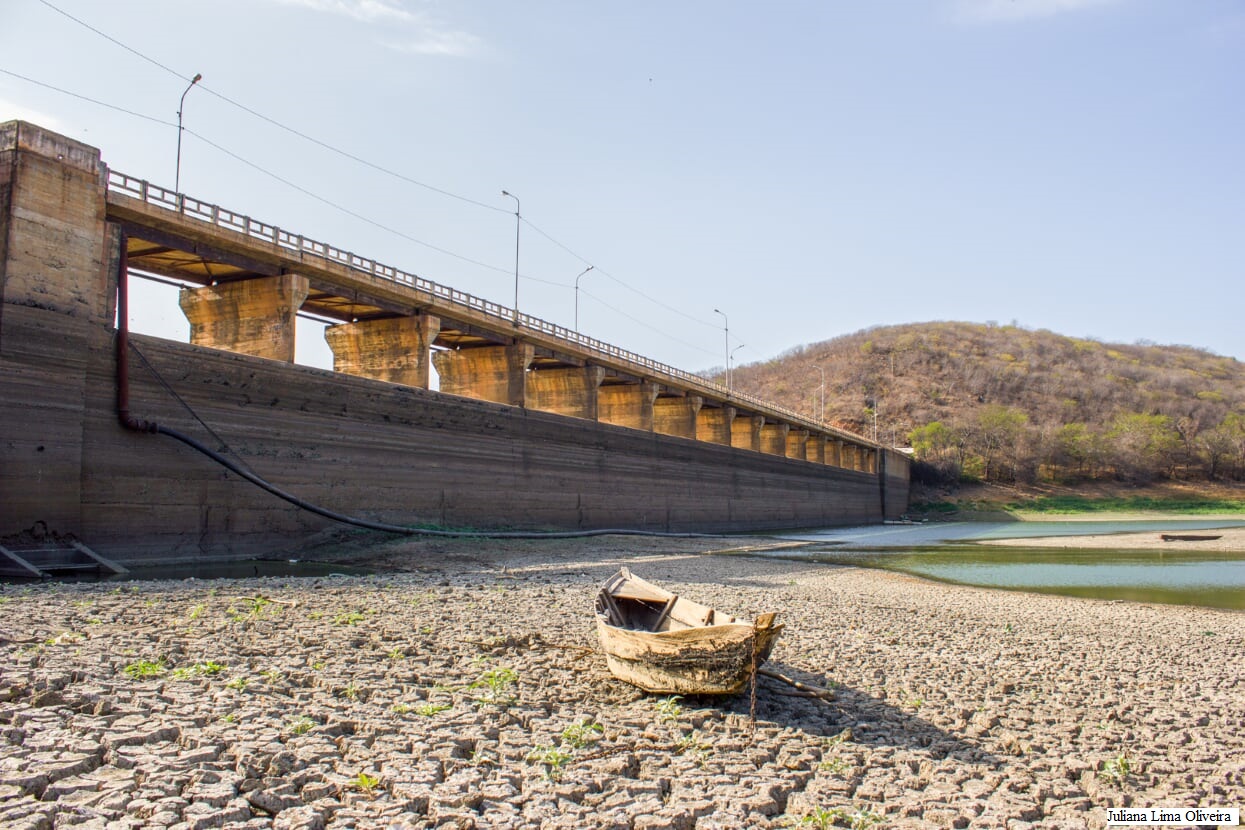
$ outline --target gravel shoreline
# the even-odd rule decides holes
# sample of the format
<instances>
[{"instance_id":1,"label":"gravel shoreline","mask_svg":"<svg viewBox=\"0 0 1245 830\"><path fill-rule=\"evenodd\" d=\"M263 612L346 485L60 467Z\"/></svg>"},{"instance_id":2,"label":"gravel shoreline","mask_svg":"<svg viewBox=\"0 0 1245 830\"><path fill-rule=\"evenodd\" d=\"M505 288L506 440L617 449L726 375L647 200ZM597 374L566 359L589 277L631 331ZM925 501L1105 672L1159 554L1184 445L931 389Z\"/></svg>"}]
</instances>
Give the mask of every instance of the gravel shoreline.
<instances>
[{"instance_id":1,"label":"gravel shoreline","mask_svg":"<svg viewBox=\"0 0 1245 830\"><path fill-rule=\"evenodd\" d=\"M812 826L1104 828L1107 806L1245 807L1245 614L1207 609L1087 600L945 585L882 572L740 556L706 556L707 541L609 538L535 543L407 541L358 548L351 557L397 570L370 576L3 587L0 610L0 827L177 828L501 827L716 828ZM738 615L778 610L787 625L770 667L807 683L834 688L833 701L794 696L792 687L762 677L751 726L748 697L670 700L641 693L611 678L597 649L590 608L597 585L621 564L676 591Z\"/></svg>"}]
</instances>

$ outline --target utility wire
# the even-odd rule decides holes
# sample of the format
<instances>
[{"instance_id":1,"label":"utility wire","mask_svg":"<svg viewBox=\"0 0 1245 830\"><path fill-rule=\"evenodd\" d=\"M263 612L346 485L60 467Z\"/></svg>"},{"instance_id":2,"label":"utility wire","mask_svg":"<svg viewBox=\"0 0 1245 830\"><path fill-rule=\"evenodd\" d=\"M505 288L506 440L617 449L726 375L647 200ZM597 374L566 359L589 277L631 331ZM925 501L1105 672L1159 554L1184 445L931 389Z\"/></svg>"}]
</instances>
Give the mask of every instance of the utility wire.
<instances>
[{"instance_id":1,"label":"utility wire","mask_svg":"<svg viewBox=\"0 0 1245 830\"><path fill-rule=\"evenodd\" d=\"M133 111L86 96L78 93L72 92L0 67L0 73L22 80L37 86L55 91L77 99L85 101L135 117L165 126L176 128L176 124L151 116Z\"/></svg>"},{"instance_id":2,"label":"utility wire","mask_svg":"<svg viewBox=\"0 0 1245 830\"><path fill-rule=\"evenodd\" d=\"M375 227L435 251L496 272L509 275L511 270L479 261L420 240L401 231L383 224L313 192L245 158L191 129L183 128L185 132L243 164L313 199ZM109 109L165 126L177 128L175 124L36 80L0 67L0 72L38 86ZM676 337L663 330L627 313L585 290L581 289L581 293L617 314L672 341L705 354L714 354L702 347ZM565 288L570 288L571 284L538 278L520 274L520 278L527 281ZM531 224L532 228L566 250L571 251ZM631 287L611 277L625 287Z\"/></svg>"},{"instance_id":3,"label":"utility wire","mask_svg":"<svg viewBox=\"0 0 1245 830\"><path fill-rule=\"evenodd\" d=\"M431 185L375 163L323 141L278 121L200 83L199 88L211 95L220 99L267 123L340 156L377 171L408 183L445 196L495 212L510 213L508 209L486 203ZM67 12L47 0L39 0L43 5L145 61L185 82L190 78ZM709 328L716 328L716 322L695 317L636 288L598 266L595 270L640 297L683 318ZM523 222L553 244L588 266L592 263L525 218L521 218ZM530 277L522 277L529 280L567 288L567 284L548 281ZM167 122L145 116L139 116L170 126ZM452 253L448 254L470 262L476 262ZM500 270L493 266L483 265L492 270ZM423 245L428 245L418 240L411 240ZM381 228L387 230L383 225L372 223ZM319 199L335 207L332 203Z\"/></svg>"},{"instance_id":4,"label":"utility wire","mask_svg":"<svg viewBox=\"0 0 1245 830\"><path fill-rule=\"evenodd\" d=\"M327 150L377 171L417 186L494 212L509 213L507 209L469 198L415 179L367 160L293 128L224 95L199 82L199 88L265 122ZM191 81L179 72L117 39L45 0L39 0L43 5L91 31L145 61L184 81Z\"/></svg>"},{"instance_id":5,"label":"utility wire","mask_svg":"<svg viewBox=\"0 0 1245 830\"><path fill-rule=\"evenodd\" d=\"M716 322L698 318L688 314L682 310L661 301L630 285L596 265L550 235L545 231L524 217L523 223L555 245L577 259L583 264L592 266L593 270L641 297L684 318L710 328L718 328Z\"/></svg>"}]
</instances>

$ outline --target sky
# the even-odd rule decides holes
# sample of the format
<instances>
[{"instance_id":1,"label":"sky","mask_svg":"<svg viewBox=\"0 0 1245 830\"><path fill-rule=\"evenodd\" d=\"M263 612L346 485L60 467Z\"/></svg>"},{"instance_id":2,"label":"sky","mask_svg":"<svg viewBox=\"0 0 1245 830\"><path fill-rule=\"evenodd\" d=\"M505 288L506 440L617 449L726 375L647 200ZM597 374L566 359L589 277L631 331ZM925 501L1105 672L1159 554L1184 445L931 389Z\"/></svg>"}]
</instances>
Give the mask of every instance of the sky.
<instances>
[{"instance_id":1,"label":"sky","mask_svg":"<svg viewBox=\"0 0 1245 830\"><path fill-rule=\"evenodd\" d=\"M203 79L185 95L180 173L182 192L510 307L515 294L516 203L519 199L519 309L589 335L689 371L743 363L768 360L787 349L875 326L937 320L996 322L1119 343L1186 344L1245 359L1245 90L1245 4L1239 0L930 0L781 0L771 3L647 0L619 3L404 0L0 0L0 121L20 117L99 148L109 167L169 188L175 182L178 102L196 72ZM137 330L185 339L187 329L171 289L145 286L134 301ZM313 323L299 329L299 361L325 366L329 353Z\"/></svg>"}]
</instances>

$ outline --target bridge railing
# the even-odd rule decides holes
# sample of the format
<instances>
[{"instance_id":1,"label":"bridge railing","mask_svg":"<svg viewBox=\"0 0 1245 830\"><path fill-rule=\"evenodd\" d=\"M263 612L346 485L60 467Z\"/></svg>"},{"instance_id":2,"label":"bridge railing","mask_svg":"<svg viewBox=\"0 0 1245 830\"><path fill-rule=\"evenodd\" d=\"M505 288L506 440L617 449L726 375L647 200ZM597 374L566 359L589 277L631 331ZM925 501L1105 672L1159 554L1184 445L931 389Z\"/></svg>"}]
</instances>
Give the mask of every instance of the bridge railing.
<instances>
[{"instance_id":1,"label":"bridge railing","mask_svg":"<svg viewBox=\"0 0 1245 830\"><path fill-rule=\"evenodd\" d=\"M677 380L681 386L730 402L747 403L762 411L780 415L795 424L860 443L869 443L866 439L815 421L789 409L708 381L702 377L549 322L404 271L280 228L245 215L177 192L109 168L107 185L109 190L182 215L242 234L249 238L269 243L304 257L310 256L432 295L443 302L466 308L493 318L502 323L532 330L578 346L585 351L651 375Z\"/></svg>"}]
</instances>

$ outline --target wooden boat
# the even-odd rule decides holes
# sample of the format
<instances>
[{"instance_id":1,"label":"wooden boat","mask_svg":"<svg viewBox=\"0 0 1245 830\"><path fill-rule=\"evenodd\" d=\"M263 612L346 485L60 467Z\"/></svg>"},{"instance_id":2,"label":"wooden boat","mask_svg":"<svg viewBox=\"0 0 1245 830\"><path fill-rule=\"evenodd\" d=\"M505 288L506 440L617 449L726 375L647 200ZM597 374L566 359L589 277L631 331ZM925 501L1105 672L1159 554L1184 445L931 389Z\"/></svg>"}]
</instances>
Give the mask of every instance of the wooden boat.
<instances>
[{"instance_id":1,"label":"wooden boat","mask_svg":"<svg viewBox=\"0 0 1245 830\"><path fill-rule=\"evenodd\" d=\"M755 668L766 660L783 625L775 625L775 613L762 614L752 622L741 622L734 617L677 595L633 575L625 566L603 584L595 603L598 635L612 675L650 692L673 694L734 694L745 688Z\"/></svg>"},{"instance_id":2,"label":"wooden boat","mask_svg":"<svg viewBox=\"0 0 1245 830\"><path fill-rule=\"evenodd\" d=\"M1161 534L1161 540L1165 542L1180 541L1212 541L1221 539L1222 535L1177 534Z\"/></svg>"}]
</instances>

